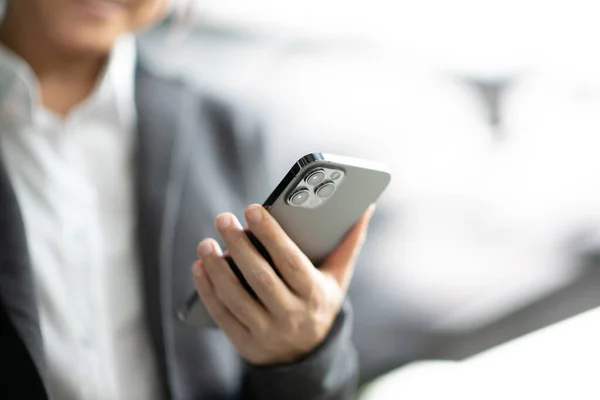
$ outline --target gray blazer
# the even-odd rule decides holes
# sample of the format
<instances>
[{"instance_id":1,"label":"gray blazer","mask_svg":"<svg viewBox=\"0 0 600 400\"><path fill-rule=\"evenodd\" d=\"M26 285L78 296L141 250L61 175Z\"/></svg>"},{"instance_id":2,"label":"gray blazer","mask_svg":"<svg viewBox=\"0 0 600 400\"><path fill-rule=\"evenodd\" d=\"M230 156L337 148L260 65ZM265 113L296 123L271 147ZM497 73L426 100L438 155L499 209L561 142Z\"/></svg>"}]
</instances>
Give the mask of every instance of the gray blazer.
<instances>
[{"instance_id":1,"label":"gray blazer","mask_svg":"<svg viewBox=\"0 0 600 400\"><path fill-rule=\"evenodd\" d=\"M341 399L350 397L354 389L357 367L355 351L350 340L350 315L348 305L344 306L325 342L311 354L296 364L257 368L242 361L224 334L219 329L208 327L192 328L179 323L176 317L177 308L193 290L190 268L198 241L207 236L217 237L212 224L217 213L229 210L240 216L245 205L265 199L269 189L261 186L264 167L261 138L254 116L214 94L200 93L181 82L163 78L149 69L139 65L136 78L136 98L138 114L139 136L136 161L139 252L142 260L146 316L162 379L165 398L181 400L204 399ZM48 397L45 390L46 369L25 232L18 204L8 176L0 160L0 399L44 399Z\"/></svg>"}]
</instances>

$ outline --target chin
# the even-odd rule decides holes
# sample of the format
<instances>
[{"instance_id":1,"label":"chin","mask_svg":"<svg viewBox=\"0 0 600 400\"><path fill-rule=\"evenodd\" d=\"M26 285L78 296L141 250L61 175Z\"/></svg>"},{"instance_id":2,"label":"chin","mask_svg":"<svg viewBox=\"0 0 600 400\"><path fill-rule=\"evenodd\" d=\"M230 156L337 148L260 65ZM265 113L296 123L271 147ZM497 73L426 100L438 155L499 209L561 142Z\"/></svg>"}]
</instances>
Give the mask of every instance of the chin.
<instances>
[{"instance_id":1,"label":"chin","mask_svg":"<svg viewBox=\"0 0 600 400\"><path fill-rule=\"evenodd\" d=\"M78 54L109 54L117 39L128 31L114 28L103 29L93 28L89 26L83 27L79 29L75 29L64 26L54 35L54 39L59 43L63 49L71 53Z\"/></svg>"},{"instance_id":2,"label":"chin","mask_svg":"<svg viewBox=\"0 0 600 400\"><path fill-rule=\"evenodd\" d=\"M66 8L63 13L57 13L52 16L48 16L46 20L47 24L45 30L57 47L69 52L80 53L108 53L118 37L129 30L126 18L123 16L116 15L109 18L96 18L81 12L76 8Z\"/></svg>"},{"instance_id":3,"label":"chin","mask_svg":"<svg viewBox=\"0 0 600 400\"><path fill-rule=\"evenodd\" d=\"M39 10L46 32L58 46L69 52L86 53L106 53L110 51L116 41L120 36L151 24L159 20L163 13L165 0L106 1L100 0L39 0L42 5Z\"/></svg>"}]
</instances>

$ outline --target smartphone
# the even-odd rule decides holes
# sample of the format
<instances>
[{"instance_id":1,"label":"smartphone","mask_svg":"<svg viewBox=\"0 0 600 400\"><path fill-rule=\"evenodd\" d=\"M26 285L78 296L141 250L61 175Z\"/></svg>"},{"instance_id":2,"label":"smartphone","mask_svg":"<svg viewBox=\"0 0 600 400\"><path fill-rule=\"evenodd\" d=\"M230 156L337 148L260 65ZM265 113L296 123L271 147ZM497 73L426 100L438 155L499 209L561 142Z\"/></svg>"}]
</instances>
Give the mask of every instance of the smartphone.
<instances>
[{"instance_id":1,"label":"smartphone","mask_svg":"<svg viewBox=\"0 0 600 400\"><path fill-rule=\"evenodd\" d=\"M355 158L322 153L311 153L298 160L268 198L263 205L278 222L286 233L306 255L316 267L335 249L369 206L376 201L388 185L391 178L389 171L381 163ZM208 317L203 305L197 294L193 294L177 313L181 321L193 325L206 325ZM249 238L266 260L275 268L268 253L252 233L247 231ZM231 258L226 259L245 288L255 297L254 293Z\"/></svg>"}]
</instances>

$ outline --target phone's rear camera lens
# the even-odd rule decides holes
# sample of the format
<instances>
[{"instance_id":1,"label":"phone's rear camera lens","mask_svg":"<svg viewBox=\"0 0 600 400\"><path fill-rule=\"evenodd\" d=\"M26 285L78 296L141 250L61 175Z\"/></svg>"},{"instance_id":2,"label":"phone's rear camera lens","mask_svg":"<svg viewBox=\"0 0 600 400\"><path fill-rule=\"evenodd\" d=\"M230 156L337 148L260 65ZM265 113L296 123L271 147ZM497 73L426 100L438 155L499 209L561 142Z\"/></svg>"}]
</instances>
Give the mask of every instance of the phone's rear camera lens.
<instances>
[{"instance_id":1,"label":"phone's rear camera lens","mask_svg":"<svg viewBox=\"0 0 600 400\"><path fill-rule=\"evenodd\" d=\"M321 170L318 170L311 173L306 177L306 181L309 185L314 186L318 185L319 184L324 181L325 177L325 173Z\"/></svg>"},{"instance_id":2,"label":"phone's rear camera lens","mask_svg":"<svg viewBox=\"0 0 600 400\"><path fill-rule=\"evenodd\" d=\"M306 189L302 189L294 193L290 198L290 202L294 205L299 206L303 204L308 200L310 196L310 192Z\"/></svg>"},{"instance_id":3,"label":"phone's rear camera lens","mask_svg":"<svg viewBox=\"0 0 600 400\"><path fill-rule=\"evenodd\" d=\"M327 198L332 195L335 190L335 184L332 182L327 182L318 188L316 191L317 196L324 199Z\"/></svg>"}]
</instances>

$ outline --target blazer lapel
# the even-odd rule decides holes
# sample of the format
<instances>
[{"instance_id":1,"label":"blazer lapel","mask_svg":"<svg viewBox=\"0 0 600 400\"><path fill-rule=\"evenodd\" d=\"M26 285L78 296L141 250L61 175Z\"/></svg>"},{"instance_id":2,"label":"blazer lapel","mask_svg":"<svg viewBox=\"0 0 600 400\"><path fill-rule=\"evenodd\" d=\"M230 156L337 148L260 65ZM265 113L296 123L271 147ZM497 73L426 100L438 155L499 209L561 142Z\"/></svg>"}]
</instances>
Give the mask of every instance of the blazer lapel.
<instances>
[{"instance_id":1,"label":"blazer lapel","mask_svg":"<svg viewBox=\"0 0 600 400\"><path fill-rule=\"evenodd\" d=\"M0 319L0 338L4 361L12 365L2 365L2 369L10 369L8 376L3 375L2 380L9 379L16 372L11 368L27 368L20 360L31 360L34 364L29 366L30 371L18 371L22 373L37 374L41 379L40 384L45 380L45 363L42 339L34 291L34 287L24 227L17 200L6 171L0 159L0 299L2 315ZM23 345L29 357L19 351ZM16 355L13 359L4 352ZM29 381L35 386L39 384Z\"/></svg>"},{"instance_id":2,"label":"blazer lapel","mask_svg":"<svg viewBox=\"0 0 600 400\"><path fill-rule=\"evenodd\" d=\"M187 327L176 319L177 310L193 291L193 282L189 268L194 259L197 242L206 235L214 235L212 221L217 212L241 208L232 207L232 198L223 169L219 167L219 151L231 145L228 141L221 143L215 133L227 132L221 120L215 117L217 110L209 110L203 99L179 84L164 80L140 68L137 77L137 101L139 130L137 164L138 185L137 190L140 248L143 270L147 316L165 386L173 398L198 398L202 392L208 395L218 383L206 377L217 375L235 375L240 367L234 362L222 362L223 354L231 351L231 360L237 360L221 331ZM218 349L210 346L216 339L223 343ZM198 372L212 370L208 375ZM207 327L210 320L205 315Z\"/></svg>"},{"instance_id":3,"label":"blazer lapel","mask_svg":"<svg viewBox=\"0 0 600 400\"><path fill-rule=\"evenodd\" d=\"M136 78L136 102L138 114L138 149L136 158L138 230L139 246L142 263L142 271L147 319L161 374L162 374L166 392L172 392L168 382L173 382L173 351L169 347L173 341L170 329L173 315L171 297L172 290L170 260L172 241L171 234L175 228L173 224L178 213L178 201L171 195L178 192L172 188L173 180L184 174L176 169L181 165L185 165L186 152L178 151L181 133L178 116L184 104L184 92L180 87L161 79L157 78L142 67L138 67Z\"/></svg>"}]
</instances>

